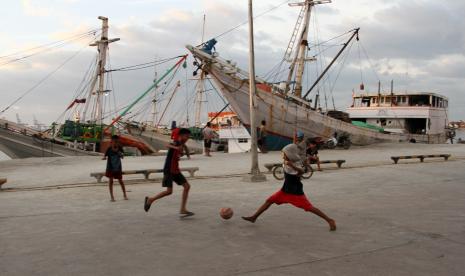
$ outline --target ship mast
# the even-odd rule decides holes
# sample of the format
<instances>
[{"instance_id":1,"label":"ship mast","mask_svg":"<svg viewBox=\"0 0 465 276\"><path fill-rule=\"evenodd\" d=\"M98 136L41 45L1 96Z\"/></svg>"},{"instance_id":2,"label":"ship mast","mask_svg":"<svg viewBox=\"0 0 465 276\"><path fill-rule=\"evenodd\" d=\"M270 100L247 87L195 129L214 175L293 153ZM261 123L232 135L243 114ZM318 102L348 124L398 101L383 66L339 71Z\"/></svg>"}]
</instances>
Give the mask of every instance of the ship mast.
<instances>
[{"instance_id":1,"label":"ship mast","mask_svg":"<svg viewBox=\"0 0 465 276\"><path fill-rule=\"evenodd\" d=\"M121 40L118 38L108 39L108 18L103 16L99 16L98 19L102 20L102 27L101 36L100 40L93 42L88 46L97 46L98 55L97 72L96 78L93 80L90 92L86 102L87 107L90 103L90 99L95 93L96 98L92 116L90 121L99 124L103 124L103 112L104 104L103 100L104 94L109 91L104 90L105 81L105 77L106 69L105 69L107 53L109 44ZM97 79L98 81L98 85L97 90L93 92ZM85 113L87 110L86 106L83 116L84 121L85 119Z\"/></svg>"},{"instance_id":2,"label":"ship mast","mask_svg":"<svg viewBox=\"0 0 465 276\"><path fill-rule=\"evenodd\" d=\"M205 73L202 69L199 77L197 81L196 90L196 98L195 119L195 127L201 127L201 123L202 105L204 101L205 83ZM205 43L204 42L205 30L206 15L204 13L203 20L202 31L201 44Z\"/></svg>"},{"instance_id":3,"label":"ship mast","mask_svg":"<svg viewBox=\"0 0 465 276\"><path fill-rule=\"evenodd\" d=\"M296 70L294 92L295 96L300 97L302 96L302 81L305 68L306 56L308 48L308 31L310 23L310 19L311 11L312 7L316 5L321 4L331 3L331 0L305 0L304 2L294 3L289 4L289 6L303 6L305 10L303 16L304 20L302 25L301 30L298 49L296 51L295 56L291 64L287 83L288 89L289 87L295 70ZM301 15L299 15L298 22L301 21ZM291 38L291 40L295 38Z\"/></svg>"}]
</instances>

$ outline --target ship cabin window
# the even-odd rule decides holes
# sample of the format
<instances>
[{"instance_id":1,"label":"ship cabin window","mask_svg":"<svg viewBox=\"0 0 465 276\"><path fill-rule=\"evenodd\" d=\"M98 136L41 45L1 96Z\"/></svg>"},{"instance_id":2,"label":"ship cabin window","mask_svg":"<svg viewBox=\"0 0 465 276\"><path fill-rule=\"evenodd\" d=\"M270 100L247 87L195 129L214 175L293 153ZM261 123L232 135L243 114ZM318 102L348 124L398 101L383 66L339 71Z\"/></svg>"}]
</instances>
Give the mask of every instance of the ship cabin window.
<instances>
[{"instance_id":1,"label":"ship cabin window","mask_svg":"<svg viewBox=\"0 0 465 276\"><path fill-rule=\"evenodd\" d=\"M383 104L385 101L385 97L381 97L381 103Z\"/></svg>"},{"instance_id":2,"label":"ship cabin window","mask_svg":"<svg viewBox=\"0 0 465 276\"><path fill-rule=\"evenodd\" d=\"M370 107L370 98L362 98L361 101L363 107Z\"/></svg>"},{"instance_id":3,"label":"ship cabin window","mask_svg":"<svg viewBox=\"0 0 465 276\"><path fill-rule=\"evenodd\" d=\"M429 101L430 103L429 96L430 95L411 95L410 98L410 106L429 106Z\"/></svg>"},{"instance_id":4,"label":"ship cabin window","mask_svg":"<svg viewBox=\"0 0 465 276\"><path fill-rule=\"evenodd\" d=\"M374 96L371 100L372 104L377 104L377 98L375 97Z\"/></svg>"},{"instance_id":5,"label":"ship cabin window","mask_svg":"<svg viewBox=\"0 0 465 276\"><path fill-rule=\"evenodd\" d=\"M386 104L390 104L391 102L391 97L386 97L385 102Z\"/></svg>"}]
</instances>

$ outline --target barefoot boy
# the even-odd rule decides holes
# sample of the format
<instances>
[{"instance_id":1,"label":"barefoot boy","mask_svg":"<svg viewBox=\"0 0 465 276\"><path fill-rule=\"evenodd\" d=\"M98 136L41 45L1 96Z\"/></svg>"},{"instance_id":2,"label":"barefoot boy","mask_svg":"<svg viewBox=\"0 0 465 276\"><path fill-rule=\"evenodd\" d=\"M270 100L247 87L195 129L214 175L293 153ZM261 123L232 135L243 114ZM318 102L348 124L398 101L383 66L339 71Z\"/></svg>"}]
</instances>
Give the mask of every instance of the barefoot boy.
<instances>
[{"instance_id":1,"label":"barefoot boy","mask_svg":"<svg viewBox=\"0 0 465 276\"><path fill-rule=\"evenodd\" d=\"M257 218L273 204L277 204L278 205L286 203L291 204L308 212L314 213L325 220L329 225L331 232L336 230L336 222L311 204L303 192L303 186L300 179L304 171L303 168L298 146L295 144L291 144L283 148L284 169L285 173L285 180L282 188L277 192L268 198L264 204L260 207L253 216L247 217L243 217L243 219L253 223L257 220Z\"/></svg>"},{"instance_id":2,"label":"barefoot boy","mask_svg":"<svg viewBox=\"0 0 465 276\"><path fill-rule=\"evenodd\" d=\"M194 213L188 211L186 207L190 186L185 178L180 171L179 166L179 160L183 149L183 145L187 142L190 136L190 131L184 128L180 128L177 138L174 142L168 145L168 151L164 167L164 177L162 182L162 186L166 188L166 190L152 197L145 197L144 205L144 209L147 213L150 208L152 203L164 197L172 194L173 188L173 182L179 185L183 186L183 191L181 207L180 211L181 217L186 217L194 215Z\"/></svg>"},{"instance_id":3,"label":"barefoot boy","mask_svg":"<svg viewBox=\"0 0 465 276\"><path fill-rule=\"evenodd\" d=\"M126 193L125 187L122 178L122 164L121 160L123 157L123 152L122 148L119 143L119 137L115 134L111 139L111 145L107 150L104 156L103 160L107 160L106 175L109 179L109 189L112 203L115 201L113 191L113 180L118 179L124 195L124 199L126 200L128 199Z\"/></svg>"}]
</instances>

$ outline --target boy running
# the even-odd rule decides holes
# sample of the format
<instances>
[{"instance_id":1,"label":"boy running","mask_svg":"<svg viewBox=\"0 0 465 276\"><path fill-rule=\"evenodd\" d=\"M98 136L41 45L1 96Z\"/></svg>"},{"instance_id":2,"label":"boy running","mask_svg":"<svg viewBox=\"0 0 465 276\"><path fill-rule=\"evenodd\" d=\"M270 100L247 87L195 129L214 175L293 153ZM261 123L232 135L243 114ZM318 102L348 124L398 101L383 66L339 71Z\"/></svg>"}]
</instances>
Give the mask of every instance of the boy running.
<instances>
[{"instance_id":1,"label":"boy running","mask_svg":"<svg viewBox=\"0 0 465 276\"><path fill-rule=\"evenodd\" d=\"M168 151L164 167L164 175L162 183L162 187L166 187L166 190L152 197L145 197L144 205L144 209L147 213L150 208L152 203L164 197L171 195L173 191L173 182L181 186L185 189L183 191L181 207L180 211L181 217L187 217L195 215L186 209L190 185L180 171L179 166L179 160L183 149L183 145L187 142L190 136L190 130L184 128L180 128L177 139L172 143L168 145Z\"/></svg>"},{"instance_id":2,"label":"boy running","mask_svg":"<svg viewBox=\"0 0 465 276\"><path fill-rule=\"evenodd\" d=\"M113 183L114 179L118 180L122 189L124 196L124 200L128 200L126 193L125 187L122 178L122 164L121 160L124 156L123 154L123 150L119 143L119 138L117 135L113 135L111 139L111 146L107 150L102 160L107 160L106 172L105 176L109 178L109 189L112 203L115 201L113 191Z\"/></svg>"},{"instance_id":3,"label":"boy running","mask_svg":"<svg viewBox=\"0 0 465 276\"><path fill-rule=\"evenodd\" d=\"M303 185L301 181L301 176L304 172L301 158L299 154L299 147L295 144L291 144L283 148L284 169L285 173L285 180L281 190L280 190L268 198L265 203L261 206L259 208L253 216L247 217L241 217L245 220L254 223L260 215L268 209L273 203L278 205L286 203L291 204L306 211L317 215L325 220L329 225L331 231L336 231L336 224L334 220L330 218L320 210L311 204L303 191Z\"/></svg>"}]
</instances>

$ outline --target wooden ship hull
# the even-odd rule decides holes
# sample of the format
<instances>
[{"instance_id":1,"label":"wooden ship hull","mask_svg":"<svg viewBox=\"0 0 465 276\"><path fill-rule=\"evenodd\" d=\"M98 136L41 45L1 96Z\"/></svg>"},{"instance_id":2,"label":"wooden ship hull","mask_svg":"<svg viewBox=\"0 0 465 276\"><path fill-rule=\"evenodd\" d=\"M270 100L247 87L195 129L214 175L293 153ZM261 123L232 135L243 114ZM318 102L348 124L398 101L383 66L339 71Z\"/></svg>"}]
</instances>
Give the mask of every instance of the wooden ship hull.
<instances>
[{"instance_id":1,"label":"wooden ship hull","mask_svg":"<svg viewBox=\"0 0 465 276\"><path fill-rule=\"evenodd\" d=\"M425 143L444 143L446 139L446 134L423 135L395 133L385 133L372 129L360 127L344 121L335 119L319 112L311 107L308 102L296 97L282 93L274 85L266 83L263 79L257 78L257 98L256 125L260 125L261 120L266 120L268 133L267 144L268 149L278 150L291 142L296 130L304 131L306 137L314 137L331 138L335 132L344 132L348 133L353 144L358 145L366 145L383 142L407 142L414 138L416 142ZM197 59L203 63L202 70L206 71L212 78L215 84L220 90L240 119L246 127L250 126L249 99L249 83L246 72L238 68L231 62L209 54L196 47L186 46Z\"/></svg>"}]
</instances>

